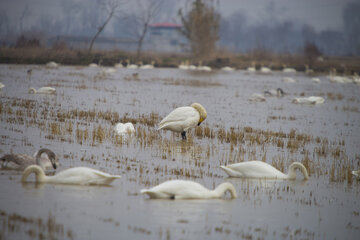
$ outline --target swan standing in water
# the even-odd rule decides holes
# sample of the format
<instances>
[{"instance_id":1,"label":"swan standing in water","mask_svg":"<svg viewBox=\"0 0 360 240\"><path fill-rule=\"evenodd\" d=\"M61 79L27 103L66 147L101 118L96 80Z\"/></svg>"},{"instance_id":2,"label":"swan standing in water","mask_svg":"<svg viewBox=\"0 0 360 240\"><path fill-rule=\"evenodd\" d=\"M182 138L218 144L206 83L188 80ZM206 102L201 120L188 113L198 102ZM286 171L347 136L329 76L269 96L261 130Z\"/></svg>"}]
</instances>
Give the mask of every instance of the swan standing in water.
<instances>
[{"instance_id":1,"label":"swan standing in water","mask_svg":"<svg viewBox=\"0 0 360 240\"><path fill-rule=\"evenodd\" d=\"M210 190L206 188L200 184L192 181L178 180L169 180L154 187L150 189L144 189L140 192L147 195L151 198L170 199L204 199L221 198L225 192L229 191L233 199L237 197L236 191L234 187L231 183L226 182L221 184L216 188L214 190Z\"/></svg>"},{"instance_id":2,"label":"swan standing in water","mask_svg":"<svg viewBox=\"0 0 360 240\"><path fill-rule=\"evenodd\" d=\"M43 183L52 183L65 184L88 185L107 185L116 179L122 178L118 175L111 175L107 173L86 167L78 167L70 168L60 172L53 176L46 176L42 168L36 165L31 165L26 168L23 173L21 181L26 183L27 178L31 173L35 173L36 177L36 182Z\"/></svg>"},{"instance_id":3,"label":"swan standing in water","mask_svg":"<svg viewBox=\"0 0 360 240\"><path fill-rule=\"evenodd\" d=\"M299 104L320 104L324 103L325 99L321 97L315 96L309 96L311 97L298 98L294 98L292 101L292 103Z\"/></svg>"},{"instance_id":4,"label":"swan standing in water","mask_svg":"<svg viewBox=\"0 0 360 240\"><path fill-rule=\"evenodd\" d=\"M115 129L116 133L121 135L126 134L130 134L135 132L135 130L134 125L130 122L124 124L122 123L118 123L115 125Z\"/></svg>"},{"instance_id":5,"label":"swan standing in water","mask_svg":"<svg viewBox=\"0 0 360 240\"><path fill-rule=\"evenodd\" d=\"M206 119L207 113L205 109L200 103L194 103L189 106L180 107L175 109L167 116L160 122L158 130L162 129L166 130L170 130L176 132L181 132L182 139L186 140L186 131L191 128L198 126Z\"/></svg>"},{"instance_id":6,"label":"swan standing in water","mask_svg":"<svg viewBox=\"0 0 360 240\"><path fill-rule=\"evenodd\" d=\"M233 164L226 166L221 166L222 169L231 177L259 178L276 179L296 179L296 169L300 170L304 176L306 180L309 178L308 173L304 165L298 162L293 162L289 167L288 174L284 174L269 164L261 161L247 161L249 162L244 162Z\"/></svg>"},{"instance_id":7,"label":"swan standing in water","mask_svg":"<svg viewBox=\"0 0 360 240\"><path fill-rule=\"evenodd\" d=\"M57 168L57 159L54 152L49 149L45 148L42 148L37 152L32 156L27 155L23 154L11 154L5 155L0 158L1 166L2 169L21 170L25 169L27 166L36 164L40 166L40 167L44 169L48 169L52 167L55 169Z\"/></svg>"},{"instance_id":8,"label":"swan standing in water","mask_svg":"<svg viewBox=\"0 0 360 240\"><path fill-rule=\"evenodd\" d=\"M31 94L56 94L56 89L51 87L42 87L37 90L34 88L29 88L28 93Z\"/></svg>"}]
</instances>

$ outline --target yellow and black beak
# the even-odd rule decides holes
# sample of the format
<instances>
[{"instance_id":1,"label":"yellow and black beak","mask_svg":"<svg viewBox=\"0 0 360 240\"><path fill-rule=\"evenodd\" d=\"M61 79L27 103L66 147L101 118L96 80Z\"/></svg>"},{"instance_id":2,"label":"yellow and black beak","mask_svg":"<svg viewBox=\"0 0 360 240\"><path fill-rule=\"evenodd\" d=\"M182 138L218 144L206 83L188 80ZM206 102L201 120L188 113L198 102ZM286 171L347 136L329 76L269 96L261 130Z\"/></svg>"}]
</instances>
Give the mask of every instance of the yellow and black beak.
<instances>
[{"instance_id":1,"label":"yellow and black beak","mask_svg":"<svg viewBox=\"0 0 360 240\"><path fill-rule=\"evenodd\" d=\"M198 127L204 120L201 116L198 123Z\"/></svg>"}]
</instances>

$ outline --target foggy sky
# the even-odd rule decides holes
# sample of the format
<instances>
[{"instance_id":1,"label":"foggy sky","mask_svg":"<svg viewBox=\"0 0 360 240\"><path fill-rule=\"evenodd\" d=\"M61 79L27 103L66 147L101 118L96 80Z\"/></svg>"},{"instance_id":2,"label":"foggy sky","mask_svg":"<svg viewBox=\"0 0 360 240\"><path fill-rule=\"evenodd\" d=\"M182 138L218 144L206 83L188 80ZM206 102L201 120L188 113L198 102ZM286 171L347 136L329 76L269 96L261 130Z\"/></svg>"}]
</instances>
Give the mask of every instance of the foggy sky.
<instances>
[{"instance_id":1,"label":"foggy sky","mask_svg":"<svg viewBox=\"0 0 360 240\"><path fill-rule=\"evenodd\" d=\"M240 11L245 14L249 23L258 23L265 20L280 21L289 20L296 21L300 24L308 24L318 31L326 29L339 30L343 30L343 19L342 14L344 6L350 2L360 2L360 0L217 0L219 10L223 17L226 17L237 11ZM29 11L25 27L30 27L35 24L37 20L44 14L49 15L55 18L61 18L61 0L0 0L0 11L6 12L12 22L16 25L27 3L29 7ZM158 20L169 21L174 21L178 18L176 12L178 8L183 7L188 0L172 1L175 4L170 11L172 14L166 13ZM73 0L76 1L83 1L81 0Z\"/></svg>"}]
</instances>

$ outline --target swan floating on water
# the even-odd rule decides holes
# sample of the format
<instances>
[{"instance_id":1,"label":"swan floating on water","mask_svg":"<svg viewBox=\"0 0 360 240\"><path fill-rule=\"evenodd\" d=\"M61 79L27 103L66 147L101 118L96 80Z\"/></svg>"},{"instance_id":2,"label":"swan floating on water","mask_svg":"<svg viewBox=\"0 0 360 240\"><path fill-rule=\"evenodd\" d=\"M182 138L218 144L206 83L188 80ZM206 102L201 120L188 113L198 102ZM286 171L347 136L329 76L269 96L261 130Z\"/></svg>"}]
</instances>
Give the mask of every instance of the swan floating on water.
<instances>
[{"instance_id":1,"label":"swan floating on water","mask_svg":"<svg viewBox=\"0 0 360 240\"><path fill-rule=\"evenodd\" d=\"M127 63L126 68L131 69L137 69L138 67L139 66L135 64L131 64L130 61L131 60L126 60Z\"/></svg>"},{"instance_id":2,"label":"swan floating on water","mask_svg":"<svg viewBox=\"0 0 360 240\"><path fill-rule=\"evenodd\" d=\"M33 155L35 156L31 156L23 154L9 154L5 155L0 158L1 165L1 169L22 170L26 168L27 166L36 164L40 166L42 168L46 170L52 167L56 169L58 164L57 159L54 152L49 149L45 148L42 148Z\"/></svg>"},{"instance_id":3,"label":"swan floating on water","mask_svg":"<svg viewBox=\"0 0 360 240\"><path fill-rule=\"evenodd\" d=\"M35 173L36 177L36 182L43 183L52 183L65 184L88 185L107 185L116 179L122 178L118 175L111 175L107 173L86 167L78 167L70 168L60 172L53 176L46 176L42 168L36 165L31 165L26 168L23 173L21 181L26 183L27 178L31 173Z\"/></svg>"},{"instance_id":4,"label":"swan floating on water","mask_svg":"<svg viewBox=\"0 0 360 240\"><path fill-rule=\"evenodd\" d=\"M147 64L143 65L141 63L140 69L154 69L155 67L154 66L155 62L153 61L151 61L151 64Z\"/></svg>"},{"instance_id":5,"label":"swan floating on water","mask_svg":"<svg viewBox=\"0 0 360 240\"><path fill-rule=\"evenodd\" d=\"M286 73L296 73L297 72L295 68L289 68L284 65L283 72Z\"/></svg>"},{"instance_id":6,"label":"swan floating on water","mask_svg":"<svg viewBox=\"0 0 360 240\"><path fill-rule=\"evenodd\" d=\"M220 167L231 177L257 178L278 179L296 179L296 169L300 170L304 176L304 180L309 178L308 173L304 165L298 162L294 162L290 165L288 170L288 174L284 174L269 164L261 161L249 161L247 162L243 162Z\"/></svg>"},{"instance_id":7,"label":"swan floating on water","mask_svg":"<svg viewBox=\"0 0 360 240\"><path fill-rule=\"evenodd\" d=\"M312 78L312 81L315 83L320 83L321 82L320 78Z\"/></svg>"},{"instance_id":8,"label":"swan floating on water","mask_svg":"<svg viewBox=\"0 0 360 240\"><path fill-rule=\"evenodd\" d=\"M267 96L276 96L280 97L285 95L284 91L280 88L276 88L278 89L273 89L265 91L264 90L264 95Z\"/></svg>"},{"instance_id":9,"label":"swan floating on water","mask_svg":"<svg viewBox=\"0 0 360 240\"><path fill-rule=\"evenodd\" d=\"M216 188L214 190L210 190L206 188L197 182L181 180L171 180L160 184L150 189L144 189L140 192L147 195L151 198L166 199L206 199L221 198L225 192L229 191L233 199L237 197L236 191L234 187L231 183L226 182L221 184Z\"/></svg>"},{"instance_id":10,"label":"swan floating on water","mask_svg":"<svg viewBox=\"0 0 360 240\"><path fill-rule=\"evenodd\" d=\"M122 63L122 61L121 61L113 66L116 68L123 68L124 67Z\"/></svg>"},{"instance_id":11,"label":"swan floating on water","mask_svg":"<svg viewBox=\"0 0 360 240\"><path fill-rule=\"evenodd\" d=\"M128 123L123 124L125 123L118 123L115 125L115 129L116 133L121 135L134 133L135 131L134 125L130 122L126 122Z\"/></svg>"},{"instance_id":12,"label":"swan floating on water","mask_svg":"<svg viewBox=\"0 0 360 240\"><path fill-rule=\"evenodd\" d=\"M175 109L167 116L160 122L158 130L162 129L166 130L170 130L176 132L181 132L182 139L186 140L186 131L191 128L198 126L206 119L207 113L205 109L200 103L194 103L189 106L180 107Z\"/></svg>"},{"instance_id":13,"label":"swan floating on water","mask_svg":"<svg viewBox=\"0 0 360 240\"><path fill-rule=\"evenodd\" d=\"M257 102L261 102L266 101L266 99L264 95L263 94L255 93L251 95L248 99L250 101Z\"/></svg>"},{"instance_id":14,"label":"swan floating on water","mask_svg":"<svg viewBox=\"0 0 360 240\"><path fill-rule=\"evenodd\" d=\"M46 66L48 68L55 68L59 67L59 64L53 61L51 61L47 63Z\"/></svg>"},{"instance_id":15,"label":"swan floating on water","mask_svg":"<svg viewBox=\"0 0 360 240\"><path fill-rule=\"evenodd\" d=\"M272 72L270 68L262 66L260 69L260 72L263 73L267 74Z\"/></svg>"},{"instance_id":16,"label":"swan floating on water","mask_svg":"<svg viewBox=\"0 0 360 240\"><path fill-rule=\"evenodd\" d=\"M31 94L56 94L56 89L51 87L42 87L37 90L34 88L29 88L28 93Z\"/></svg>"},{"instance_id":17,"label":"swan floating on water","mask_svg":"<svg viewBox=\"0 0 360 240\"><path fill-rule=\"evenodd\" d=\"M235 68L230 67L228 66L224 66L226 67L222 67L221 70L224 71L231 72L235 71Z\"/></svg>"},{"instance_id":18,"label":"swan floating on water","mask_svg":"<svg viewBox=\"0 0 360 240\"><path fill-rule=\"evenodd\" d=\"M290 83L294 83L297 81L293 78L289 77L285 77L281 80L284 82Z\"/></svg>"},{"instance_id":19,"label":"swan floating on water","mask_svg":"<svg viewBox=\"0 0 360 240\"><path fill-rule=\"evenodd\" d=\"M254 61L253 60L251 67L248 67L247 70L249 72L256 72L256 66Z\"/></svg>"},{"instance_id":20,"label":"swan floating on water","mask_svg":"<svg viewBox=\"0 0 360 240\"><path fill-rule=\"evenodd\" d=\"M90 66L88 67L98 67L98 64L94 63L92 63L88 65Z\"/></svg>"},{"instance_id":21,"label":"swan floating on water","mask_svg":"<svg viewBox=\"0 0 360 240\"><path fill-rule=\"evenodd\" d=\"M324 103L325 99L321 97L315 96L309 96L311 97L298 98L294 98L292 101L292 103L299 104L320 104Z\"/></svg>"}]
</instances>

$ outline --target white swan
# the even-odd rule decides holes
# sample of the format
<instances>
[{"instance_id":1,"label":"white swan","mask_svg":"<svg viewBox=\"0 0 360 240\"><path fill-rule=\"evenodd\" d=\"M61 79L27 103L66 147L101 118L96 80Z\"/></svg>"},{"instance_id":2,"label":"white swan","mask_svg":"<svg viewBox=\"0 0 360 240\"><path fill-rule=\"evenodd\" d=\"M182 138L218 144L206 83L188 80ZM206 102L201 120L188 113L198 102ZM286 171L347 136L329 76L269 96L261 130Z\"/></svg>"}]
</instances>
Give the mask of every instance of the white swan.
<instances>
[{"instance_id":1,"label":"white swan","mask_svg":"<svg viewBox=\"0 0 360 240\"><path fill-rule=\"evenodd\" d=\"M140 192L147 195L151 198L170 199L204 199L221 198L224 193L228 191L230 192L232 199L237 197L236 191L234 187L231 183L226 182L221 184L213 190L209 190L200 184L192 181L178 180L169 180L154 187L150 189L144 189Z\"/></svg>"},{"instance_id":2,"label":"white swan","mask_svg":"<svg viewBox=\"0 0 360 240\"><path fill-rule=\"evenodd\" d=\"M352 171L352 174L358 179L356 180L360 180L360 170L356 170L358 171Z\"/></svg>"},{"instance_id":3,"label":"white swan","mask_svg":"<svg viewBox=\"0 0 360 240\"><path fill-rule=\"evenodd\" d=\"M202 64L202 60L201 62L200 60L199 65L196 69L200 71L204 71L209 72L212 70L211 67L207 66L203 66Z\"/></svg>"},{"instance_id":4,"label":"white swan","mask_svg":"<svg viewBox=\"0 0 360 240\"><path fill-rule=\"evenodd\" d=\"M48 68L55 68L59 67L59 64L53 61L51 61L47 63L46 66Z\"/></svg>"},{"instance_id":5,"label":"white swan","mask_svg":"<svg viewBox=\"0 0 360 240\"><path fill-rule=\"evenodd\" d=\"M126 122L128 123L123 124L125 123L118 123L115 125L115 129L116 133L121 135L134 133L135 131L134 125L130 122Z\"/></svg>"},{"instance_id":6,"label":"white swan","mask_svg":"<svg viewBox=\"0 0 360 240\"><path fill-rule=\"evenodd\" d=\"M320 83L321 82L320 78L312 78L312 81L315 83Z\"/></svg>"},{"instance_id":7,"label":"white swan","mask_svg":"<svg viewBox=\"0 0 360 240\"><path fill-rule=\"evenodd\" d=\"M123 68L124 67L122 63L122 61L120 61L120 62L115 64L114 67L117 68Z\"/></svg>"},{"instance_id":8,"label":"white swan","mask_svg":"<svg viewBox=\"0 0 360 240\"><path fill-rule=\"evenodd\" d=\"M94 63L92 63L88 65L90 66L88 67L98 67L98 64Z\"/></svg>"},{"instance_id":9,"label":"white swan","mask_svg":"<svg viewBox=\"0 0 360 240\"><path fill-rule=\"evenodd\" d=\"M140 69L154 69L155 67L154 66L155 62L153 61L151 61L151 64L147 64L143 65L140 66Z\"/></svg>"},{"instance_id":10,"label":"white swan","mask_svg":"<svg viewBox=\"0 0 360 240\"><path fill-rule=\"evenodd\" d=\"M264 90L264 95L267 96L276 96L281 97L285 95L284 91L280 88L276 88L278 89L273 89L265 91Z\"/></svg>"},{"instance_id":11,"label":"white swan","mask_svg":"<svg viewBox=\"0 0 360 240\"><path fill-rule=\"evenodd\" d=\"M337 72L335 68L331 70L328 77L329 81L333 83L351 83L354 81L350 78L345 76L337 76Z\"/></svg>"},{"instance_id":12,"label":"white swan","mask_svg":"<svg viewBox=\"0 0 360 240\"><path fill-rule=\"evenodd\" d=\"M42 87L37 90L34 88L29 88L28 93L31 94L56 94L56 89L51 87Z\"/></svg>"},{"instance_id":13,"label":"white swan","mask_svg":"<svg viewBox=\"0 0 360 240\"><path fill-rule=\"evenodd\" d=\"M284 82L290 83L294 83L297 81L293 78L289 77L285 77L281 80Z\"/></svg>"},{"instance_id":14,"label":"white swan","mask_svg":"<svg viewBox=\"0 0 360 240\"><path fill-rule=\"evenodd\" d=\"M42 168L36 165L31 165L26 168L23 173L21 181L25 183L28 177L32 173L36 173L36 181L42 183L53 183L66 184L89 185L107 185L116 179L122 178L118 175L111 175L107 173L86 167L78 167L70 168L60 172L53 176L46 176Z\"/></svg>"},{"instance_id":15,"label":"white swan","mask_svg":"<svg viewBox=\"0 0 360 240\"><path fill-rule=\"evenodd\" d=\"M285 66L287 65L283 65L283 72L286 73L296 73L297 72L295 68L289 68Z\"/></svg>"},{"instance_id":16,"label":"white swan","mask_svg":"<svg viewBox=\"0 0 360 240\"><path fill-rule=\"evenodd\" d=\"M126 68L131 69L137 69L138 67L139 66L135 64L131 64L130 61L131 60L126 60L127 63Z\"/></svg>"},{"instance_id":17,"label":"white swan","mask_svg":"<svg viewBox=\"0 0 360 240\"><path fill-rule=\"evenodd\" d=\"M247 71L250 72L256 72L256 66L254 60L252 63L252 66L247 68Z\"/></svg>"},{"instance_id":18,"label":"white swan","mask_svg":"<svg viewBox=\"0 0 360 240\"><path fill-rule=\"evenodd\" d=\"M299 104L320 104L324 103L325 99L321 97L315 96L309 96L311 97L298 98L294 98L292 101L292 103Z\"/></svg>"},{"instance_id":19,"label":"white swan","mask_svg":"<svg viewBox=\"0 0 360 240\"><path fill-rule=\"evenodd\" d=\"M1 165L1 169L18 170L22 170L26 168L27 166L36 164L40 166L40 167L44 169L48 169L52 167L56 170L58 164L57 159L54 152L49 149L45 148L42 148L33 155L35 156L31 156L23 154L9 154L5 155L0 158Z\"/></svg>"},{"instance_id":20,"label":"white swan","mask_svg":"<svg viewBox=\"0 0 360 240\"><path fill-rule=\"evenodd\" d=\"M158 130L162 129L166 130L170 130L176 132L181 132L182 139L186 140L186 131L191 128L195 127L201 124L207 117L207 113L205 109L200 103L194 103L189 106L180 107L175 109L167 116L160 122Z\"/></svg>"},{"instance_id":21,"label":"white swan","mask_svg":"<svg viewBox=\"0 0 360 240\"><path fill-rule=\"evenodd\" d=\"M235 71L235 68L227 66L223 67L220 69L223 71L231 72Z\"/></svg>"},{"instance_id":22,"label":"white swan","mask_svg":"<svg viewBox=\"0 0 360 240\"><path fill-rule=\"evenodd\" d=\"M270 68L262 66L260 69L260 72L263 73L267 74L272 72Z\"/></svg>"},{"instance_id":23,"label":"white swan","mask_svg":"<svg viewBox=\"0 0 360 240\"><path fill-rule=\"evenodd\" d=\"M231 177L259 178L276 179L296 179L296 169L300 170L304 176L304 180L309 178L308 173L304 165L298 162L294 162L290 165L288 170L288 174L284 174L269 164L261 161L247 161L249 162L244 162L233 164L226 166L221 166L222 169Z\"/></svg>"},{"instance_id":24,"label":"white swan","mask_svg":"<svg viewBox=\"0 0 360 240\"><path fill-rule=\"evenodd\" d=\"M6 86L4 84L0 82L0 89L4 88Z\"/></svg>"},{"instance_id":25,"label":"white swan","mask_svg":"<svg viewBox=\"0 0 360 240\"><path fill-rule=\"evenodd\" d=\"M264 95L257 93L255 93L251 95L248 99L250 101L257 102L261 102L266 101L266 97L265 99Z\"/></svg>"}]
</instances>

